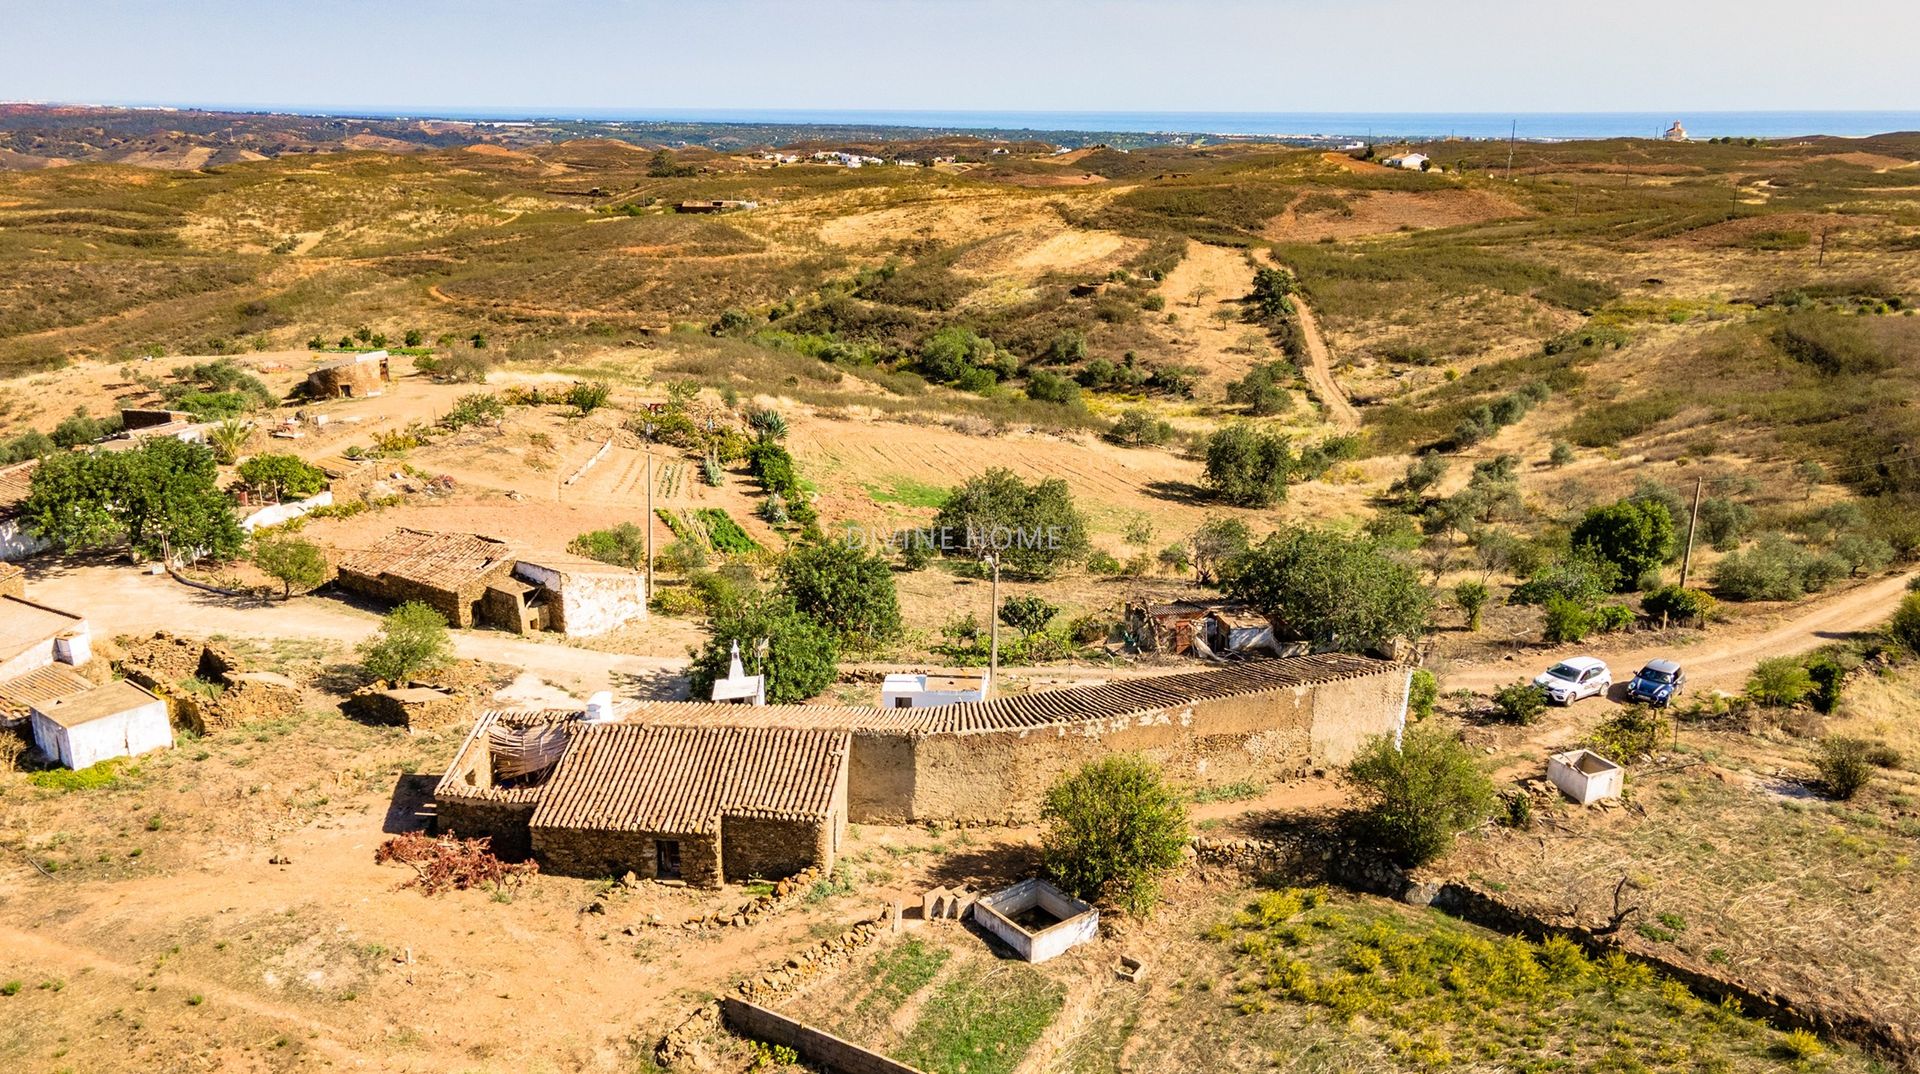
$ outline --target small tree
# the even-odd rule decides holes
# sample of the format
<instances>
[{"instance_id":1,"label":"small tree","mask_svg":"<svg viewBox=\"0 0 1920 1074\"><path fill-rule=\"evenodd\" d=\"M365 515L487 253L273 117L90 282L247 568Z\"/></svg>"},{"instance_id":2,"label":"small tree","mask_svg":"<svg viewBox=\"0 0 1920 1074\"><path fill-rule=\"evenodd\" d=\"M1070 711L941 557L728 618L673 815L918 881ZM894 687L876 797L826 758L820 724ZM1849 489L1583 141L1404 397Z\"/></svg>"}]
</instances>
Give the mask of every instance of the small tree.
<instances>
[{"instance_id":1,"label":"small tree","mask_svg":"<svg viewBox=\"0 0 1920 1074\"><path fill-rule=\"evenodd\" d=\"M943 552L975 559L996 551L1005 571L1020 578L1043 579L1084 558L1089 548L1085 520L1075 506L1067 482L1054 477L1029 485L1008 469L994 468L965 482L952 494L936 516L934 527L946 539L941 542Z\"/></svg>"},{"instance_id":2,"label":"small tree","mask_svg":"<svg viewBox=\"0 0 1920 1074\"><path fill-rule=\"evenodd\" d=\"M1630 588L1639 578L1663 564L1675 549L1676 533L1672 517L1665 505L1654 499L1626 499L1611 505L1590 509L1573 531L1572 543L1575 548L1587 548L1614 565L1618 572L1617 586Z\"/></svg>"},{"instance_id":3,"label":"small tree","mask_svg":"<svg viewBox=\"0 0 1920 1074\"><path fill-rule=\"evenodd\" d=\"M1210 585L1220 581L1228 571L1228 564L1248 551L1252 544L1252 533L1247 524L1239 518L1214 516L1206 519L1189 537L1196 580L1199 584Z\"/></svg>"},{"instance_id":4,"label":"small tree","mask_svg":"<svg viewBox=\"0 0 1920 1074\"><path fill-rule=\"evenodd\" d=\"M1457 834L1491 817L1498 799L1493 784L1454 733L1422 723L1405 729L1397 746L1392 736L1377 736L1369 740L1345 770L1344 777L1354 794L1361 829L1379 846L1407 866L1425 863L1445 852Z\"/></svg>"},{"instance_id":5,"label":"small tree","mask_svg":"<svg viewBox=\"0 0 1920 1074\"><path fill-rule=\"evenodd\" d=\"M1826 791L1833 797L1844 800L1851 799L1870 782L1874 774L1873 755L1875 751L1874 744L1862 739L1842 736L1828 736L1819 743L1816 764Z\"/></svg>"},{"instance_id":6,"label":"small tree","mask_svg":"<svg viewBox=\"0 0 1920 1074\"><path fill-rule=\"evenodd\" d=\"M998 612L1000 621L1018 630L1024 635L1031 635L1045 628L1059 611L1057 606L1036 595L1005 598Z\"/></svg>"},{"instance_id":7,"label":"small tree","mask_svg":"<svg viewBox=\"0 0 1920 1074\"><path fill-rule=\"evenodd\" d=\"M1522 681L1499 689L1492 696L1492 700L1502 719L1508 722L1525 725L1536 722L1547 706L1548 696L1544 688L1531 682Z\"/></svg>"},{"instance_id":8,"label":"small tree","mask_svg":"<svg viewBox=\"0 0 1920 1074\"><path fill-rule=\"evenodd\" d=\"M1576 454L1572 445L1564 441L1554 441L1551 447L1549 455L1549 464L1556 468L1563 467L1570 464L1575 460Z\"/></svg>"},{"instance_id":9,"label":"small tree","mask_svg":"<svg viewBox=\"0 0 1920 1074\"><path fill-rule=\"evenodd\" d=\"M1244 423L1233 423L1220 429L1208 439L1205 450L1205 483L1221 500L1238 506L1266 507L1285 498L1287 481L1295 466L1288 438Z\"/></svg>"},{"instance_id":10,"label":"small tree","mask_svg":"<svg viewBox=\"0 0 1920 1074\"><path fill-rule=\"evenodd\" d=\"M1453 601L1466 618L1466 627L1471 632L1477 632L1482 625L1483 613L1490 596L1489 587L1483 582L1472 580L1464 580L1455 585L1453 592Z\"/></svg>"},{"instance_id":11,"label":"small tree","mask_svg":"<svg viewBox=\"0 0 1920 1074\"><path fill-rule=\"evenodd\" d=\"M378 634L362 642L358 648L362 661L362 667L370 677L391 682L403 682L422 672L434 670L452 662L453 650L446 620L433 607L417 602L407 602L400 605L382 619Z\"/></svg>"},{"instance_id":12,"label":"small tree","mask_svg":"<svg viewBox=\"0 0 1920 1074\"><path fill-rule=\"evenodd\" d=\"M840 644L835 629L799 612L786 595L750 594L736 600L725 601L715 608L711 623L712 635L704 647L695 651L688 673L694 698L710 697L713 682L727 674L732 643L738 642L750 674L768 674L767 699L774 703L804 702L828 687L836 678ZM762 660L758 646L766 642L766 656Z\"/></svg>"},{"instance_id":13,"label":"small tree","mask_svg":"<svg viewBox=\"0 0 1920 1074\"><path fill-rule=\"evenodd\" d=\"M1282 636L1305 638L1323 647L1356 651L1397 638L1413 640L1426 631L1432 596L1419 582L1416 571L1369 538L1346 536L1334 531L1293 527L1281 530L1234 561L1235 571L1222 588L1266 616Z\"/></svg>"},{"instance_id":14,"label":"small tree","mask_svg":"<svg viewBox=\"0 0 1920 1074\"><path fill-rule=\"evenodd\" d=\"M842 641L870 646L898 636L901 628L900 608L891 568L882 556L870 553L850 540L809 541L798 546L781 562L779 572L784 587L798 611L834 629Z\"/></svg>"},{"instance_id":15,"label":"small tree","mask_svg":"<svg viewBox=\"0 0 1920 1074\"><path fill-rule=\"evenodd\" d=\"M252 560L256 567L283 584L283 599L290 599L292 589L312 590L326 581L328 565L323 551L312 542L292 536L259 535L255 537Z\"/></svg>"},{"instance_id":16,"label":"small tree","mask_svg":"<svg viewBox=\"0 0 1920 1074\"><path fill-rule=\"evenodd\" d=\"M1148 911L1157 900L1161 878L1179 864L1189 835L1184 797L1166 783L1156 766L1136 755L1112 754L1090 762L1055 784L1048 792L1043 809L1042 861L1052 882L1079 898L1108 902L1136 915Z\"/></svg>"}]
</instances>

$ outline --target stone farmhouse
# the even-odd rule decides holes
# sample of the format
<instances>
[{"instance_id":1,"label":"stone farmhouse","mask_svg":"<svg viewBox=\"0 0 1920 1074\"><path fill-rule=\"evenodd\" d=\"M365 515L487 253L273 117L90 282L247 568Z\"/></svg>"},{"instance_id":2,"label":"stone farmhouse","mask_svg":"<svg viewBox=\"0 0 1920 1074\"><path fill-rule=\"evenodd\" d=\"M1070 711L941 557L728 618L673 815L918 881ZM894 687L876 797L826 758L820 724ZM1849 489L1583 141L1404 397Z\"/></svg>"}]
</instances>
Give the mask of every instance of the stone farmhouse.
<instances>
[{"instance_id":1,"label":"stone farmhouse","mask_svg":"<svg viewBox=\"0 0 1920 1074\"><path fill-rule=\"evenodd\" d=\"M770 879L831 860L841 824L1031 822L1047 789L1063 774L1089 760L1114 752L1142 753L1182 783L1204 787L1293 777L1311 766L1344 763L1372 735L1397 734L1405 724L1410 666L1340 653L1251 661L1224 668L932 707L900 708L642 701L588 721L580 711L486 713L461 748L436 791L440 829L464 836L490 836L501 855L533 856L550 872L595 876L632 872L712 883L754 875ZM778 829L795 852L773 856L760 847ZM828 774L828 755L838 755L841 775ZM730 839L750 845L729 851Z\"/></svg>"},{"instance_id":2,"label":"stone farmhouse","mask_svg":"<svg viewBox=\"0 0 1920 1074\"><path fill-rule=\"evenodd\" d=\"M418 601L434 608L453 626L465 628L480 624L522 634L545 629L579 637L605 633L647 615L645 576L635 571L566 555L521 559L507 542L481 535L435 532L401 528L339 562L337 582L344 589L384 602Z\"/></svg>"}]
</instances>

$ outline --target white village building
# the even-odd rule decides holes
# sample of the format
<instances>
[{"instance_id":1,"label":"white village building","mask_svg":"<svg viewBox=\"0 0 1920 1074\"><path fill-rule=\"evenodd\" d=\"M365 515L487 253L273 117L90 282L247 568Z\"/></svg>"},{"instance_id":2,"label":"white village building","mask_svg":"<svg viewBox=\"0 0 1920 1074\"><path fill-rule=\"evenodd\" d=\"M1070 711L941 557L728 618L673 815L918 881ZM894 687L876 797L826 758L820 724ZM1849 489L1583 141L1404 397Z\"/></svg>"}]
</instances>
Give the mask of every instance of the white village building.
<instances>
[{"instance_id":1,"label":"white village building","mask_svg":"<svg viewBox=\"0 0 1920 1074\"><path fill-rule=\"evenodd\" d=\"M765 675L745 675L737 640L731 645L729 672L727 678L714 681L710 700L719 703L759 706L766 706Z\"/></svg>"},{"instance_id":2,"label":"white village building","mask_svg":"<svg viewBox=\"0 0 1920 1074\"><path fill-rule=\"evenodd\" d=\"M82 769L111 758L134 756L173 745L173 739L166 702L137 685L123 680L67 696L34 704L31 713L32 737L42 753L71 769Z\"/></svg>"}]
</instances>

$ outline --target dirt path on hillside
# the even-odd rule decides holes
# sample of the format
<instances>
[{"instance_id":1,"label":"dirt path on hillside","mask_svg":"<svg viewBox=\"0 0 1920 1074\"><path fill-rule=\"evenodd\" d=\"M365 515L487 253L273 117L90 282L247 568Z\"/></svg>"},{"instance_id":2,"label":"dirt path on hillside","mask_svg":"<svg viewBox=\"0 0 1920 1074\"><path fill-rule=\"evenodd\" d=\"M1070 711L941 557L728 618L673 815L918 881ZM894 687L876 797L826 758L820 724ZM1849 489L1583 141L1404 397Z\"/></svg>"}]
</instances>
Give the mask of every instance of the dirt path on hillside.
<instances>
[{"instance_id":1,"label":"dirt path on hillside","mask_svg":"<svg viewBox=\"0 0 1920 1074\"><path fill-rule=\"evenodd\" d=\"M1741 690L1753 666L1763 659L1801 653L1856 633L1877 629L1889 618L1907 591L1906 586L1914 572L1876 579L1770 619L1750 625L1714 628L1697 645L1656 647L1625 641L1588 646L1525 650L1514 660L1459 666L1442 676L1442 690L1466 689L1488 691L1534 675L1557 660L1577 653L1598 656L1609 663L1617 683L1623 683L1648 660L1663 656L1680 662L1688 674L1688 688L1697 695L1707 690Z\"/></svg>"},{"instance_id":2,"label":"dirt path on hillside","mask_svg":"<svg viewBox=\"0 0 1920 1074\"><path fill-rule=\"evenodd\" d=\"M1346 429L1356 428L1360 423L1358 412L1336 380L1330 353L1313 312L1300 294L1296 293L1293 298L1309 360L1303 372L1315 395L1321 401L1327 421Z\"/></svg>"},{"instance_id":3,"label":"dirt path on hillside","mask_svg":"<svg viewBox=\"0 0 1920 1074\"><path fill-rule=\"evenodd\" d=\"M331 598L307 597L267 606L189 588L167 577L142 574L122 565L47 562L30 566L29 585L33 599L57 607L81 610L95 635L141 634L161 630L199 637L216 634L269 640L294 637L353 644L373 634L380 622L376 615ZM505 664L523 669L580 695L614 687L626 680L654 681L684 671L686 659L603 652L529 640L492 631L455 631L454 648L460 657Z\"/></svg>"}]
</instances>

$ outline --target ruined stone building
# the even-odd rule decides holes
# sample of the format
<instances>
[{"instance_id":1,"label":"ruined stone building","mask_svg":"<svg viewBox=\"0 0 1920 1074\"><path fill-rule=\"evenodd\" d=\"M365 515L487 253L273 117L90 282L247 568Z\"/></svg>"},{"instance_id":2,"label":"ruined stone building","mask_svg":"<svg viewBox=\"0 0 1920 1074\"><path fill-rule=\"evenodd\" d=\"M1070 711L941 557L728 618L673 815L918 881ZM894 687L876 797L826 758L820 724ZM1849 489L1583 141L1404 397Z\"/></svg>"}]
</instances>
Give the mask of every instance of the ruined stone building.
<instances>
[{"instance_id":1,"label":"ruined stone building","mask_svg":"<svg viewBox=\"0 0 1920 1074\"><path fill-rule=\"evenodd\" d=\"M647 616L645 575L633 570L565 555L520 559L506 542L481 535L433 532L401 528L376 542L372 547L346 556L338 565L338 584L347 590L390 603L418 601L435 608L455 627L486 625L520 634L548 630L577 637L602 634Z\"/></svg>"},{"instance_id":2,"label":"ruined stone building","mask_svg":"<svg viewBox=\"0 0 1920 1074\"><path fill-rule=\"evenodd\" d=\"M388 353L384 349L348 356L321 366L309 374L301 391L306 398L314 400L365 398L381 395L392 380Z\"/></svg>"},{"instance_id":3,"label":"ruined stone building","mask_svg":"<svg viewBox=\"0 0 1920 1074\"><path fill-rule=\"evenodd\" d=\"M1031 822L1051 784L1086 761L1117 752L1144 754L1180 783L1201 787L1274 781L1349 760L1369 736L1398 733L1405 723L1410 666L1339 653L1244 662L1230 667L947 705L911 708L646 702L625 706L611 722L588 724L579 712L484 714L439 786L440 825L460 835L493 835L497 847L525 846L550 871L591 875L660 869L658 842L674 842L680 874L690 881L713 882L777 864L757 850L730 861L729 839L756 846L778 830L830 861L828 829L842 823ZM502 779L502 765L526 752L501 730L538 726L555 758L550 768ZM802 789L781 781L809 771L806 802L820 801L822 750L839 750L844 776L833 790L833 817L798 810Z\"/></svg>"},{"instance_id":4,"label":"ruined stone building","mask_svg":"<svg viewBox=\"0 0 1920 1074\"><path fill-rule=\"evenodd\" d=\"M337 584L352 592L393 604L416 600L436 609L452 626L468 628L484 615L482 603L489 586L509 579L515 562L510 546L501 540L472 534L445 533L399 528L366 549L350 554L338 564Z\"/></svg>"}]
</instances>

